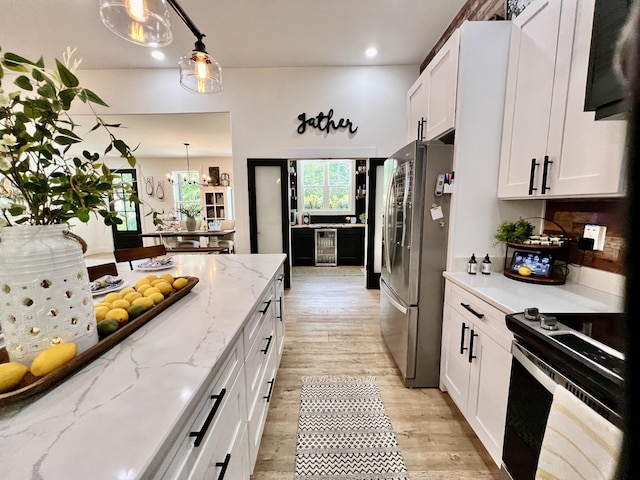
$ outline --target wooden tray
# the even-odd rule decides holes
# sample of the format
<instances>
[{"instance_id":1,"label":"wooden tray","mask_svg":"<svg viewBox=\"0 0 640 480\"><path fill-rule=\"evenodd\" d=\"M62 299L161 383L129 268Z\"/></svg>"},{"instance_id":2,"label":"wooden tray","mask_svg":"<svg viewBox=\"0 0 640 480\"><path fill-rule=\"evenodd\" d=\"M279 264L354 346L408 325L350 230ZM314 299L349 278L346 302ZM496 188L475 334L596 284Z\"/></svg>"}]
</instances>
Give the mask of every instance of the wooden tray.
<instances>
[{"instance_id":1,"label":"wooden tray","mask_svg":"<svg viewBox=\"0 0 640 480\"><path fill-rule=\"evenodd\" d=\"M49 390L62 382L79 370L107 351L147 323L153 318L189 293L200 280L196 277L185 276L188 280L187 285L181 289L171 293L163 301L129 322L84 352L78 355L72 360L47 375L40 377L35 377L29 371L14 390L0 394L0 407ZM0 350L0 363L8 362L9 358L4 346Z\"/></svg>"}]
</instances>

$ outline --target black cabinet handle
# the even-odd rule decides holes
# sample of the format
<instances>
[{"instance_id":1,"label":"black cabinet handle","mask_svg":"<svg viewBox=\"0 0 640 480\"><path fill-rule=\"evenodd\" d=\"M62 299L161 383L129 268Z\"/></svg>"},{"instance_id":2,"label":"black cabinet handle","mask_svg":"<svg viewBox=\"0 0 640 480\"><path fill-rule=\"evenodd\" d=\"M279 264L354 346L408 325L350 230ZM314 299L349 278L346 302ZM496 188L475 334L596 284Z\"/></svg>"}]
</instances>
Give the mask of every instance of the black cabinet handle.
<instances>
[{"instance_id":1,"label":"black cabinet handle","mask_svg":"<svg viewBox=\"0 0 640 480\"><path fill-rule=\"evenodd\" d=\"M547 190L550 190L550 187L547 187L547 181L548 171L549 165L553 163L553 161L549 160L549 156L547 154L544 158L543 173L542 186L541 190L542 190L541 194L545 194Z\"/></svg>"},{"instance_id":2,"label":"black cabinet handle","mask_svg":"<svg viewBox=\"0 0 640 480\"><path fill-rule=\"evenodd\" d=\"M424 140L424 126L426 122L426 121L423 116L418 122L418 131L417 140L420 142Z\"/></svg>"},{"instance_id":3,"label":"black cabinet handle","mask_svg":"<svg viewBox=\"0 0 640 480\"><path fill-rule=\"evenodd\" d=\"M471 360L477 357L473 354L474 341L474 338L478 336L474 331L475 330L471 330L471 334L469 352L468 360L470 364L473 361Z\"/></svg>"},{"instance_id":4,"label":"black cabinet handle","mask_svg":"<svg viewBox=\"0 0 640 480\"><path fill-rule=\"evenodd\" d=\"M278 282L282 282L284 278L284 274L280 274L277 279Z\"/></svg>"},{"instance_id":5,"label":"black cabinet handle","mask_svg":"<svg viewBox=\"0 0 640 480\"><path fill-rule=\"evenodd\" d=\"M266 399L267 403L269 403L271 397L275 379L274 378L268 382L266 382L270 385L268 394L267 396L263 396L263 399Z\"/></svg>"},{"instance_id":6,"label":"black cabinet handle","mask_svg":"<svg viewBox=\"0 0 640 480\"><path fill-rule=\"evenodd\" d=\"M529 186L529 190L528 195L532 195L534 190L538 189L533 187L536 166L538 165L535 158L534 157L531 161L530 179Z\"/></svg>"},{"instance_id":7,"label":"black cabinet handle","mask_svg":"<svg viewBox=\"0 0 640 480\"><path fill-rule=\"evenodd\" d=\"M278 299L279 305L279 310L277 318L278 319L281 321L283 321L283 297L279 297Z\"/></svg>"},{"instance_id":8,"label":"black cabinet handle","mask_svg":"<svg viewBox=\"0 0 640 480\"><path fill-rule=\"evenodd\" d=\"M461 333L460 350L460 354L462 354L465 352L463 351L467 349L465 346L464 348L465 332L469 328L464 321L462 324Z\"/></svg>"},{"instance_id":9,"label":"black cabinet handle","mask_svg":"<svg viewBox=\"0 0 640 480\"><path fill-rule=\"evenodd\" d=\"M467 304L461 303L461 307L462 306L478 318L480 318L480 319L484 317L484 314L479 313L472 309L469 304Z\"/></svg>"},{"instance_id":10,"label":"black cabinet handle","mask_svg":"<svg viewBox=\"0 0 640 480\"><path fill-rule=\"evenodd\" d=\"M266 355L269 349L271 341L272 341L273 335L268 336L270 337L265 337L265 338L267 341L266 348L259 350Z\"/></svg>"},{"instance_id":11,"label":"black cabinet handle","mask_svg":"<svg viewBox=\"0 0 640 480\"><path fill-rule=\"evenodd\" d=\"M262 302L266 304L264 308L264 310L260 310L260 312L263 316L267 311L271 303L271 299L266 302Z\"/></svg>"},{"instance_id":12,"label":"black cabinet handle","mask_svg":"<svg viewBox=\"0 0 640 480\"><path fill-rule=\"evenodd\" d=\"M230 461L231 455L227 453L223 462L216 462L215 466L218 467L222 467L222 468L219 475L217 480L223 480Z\"/></svg>"},{"instance_id":13,"label":"black cabinet handle","mask_svg":"<svg viewBox=\"0 0 640 480\"><path fill-rule=\"evenodd\" d=\"M194 443L194 447L199 447L221 403L226 393L226 389L222 388L219 395L213 395L209 398L216 400L203 425L200 431L192 432L188 433L190 437L196 437Z\"/></svg>"}]
</instances>

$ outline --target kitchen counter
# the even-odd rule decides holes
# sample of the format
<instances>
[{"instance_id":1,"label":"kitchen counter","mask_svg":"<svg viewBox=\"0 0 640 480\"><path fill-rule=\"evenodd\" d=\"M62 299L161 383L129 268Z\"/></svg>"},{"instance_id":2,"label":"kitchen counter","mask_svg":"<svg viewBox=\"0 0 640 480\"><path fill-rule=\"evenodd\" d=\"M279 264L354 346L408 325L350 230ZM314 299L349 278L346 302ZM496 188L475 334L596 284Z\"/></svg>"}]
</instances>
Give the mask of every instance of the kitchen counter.
<instances>
[{"instance_id":1,"label":"kitchen counter","mask_svg":"<svg viewBox=\"0 0 640 480\"><path fill-rule=\"evenodd\" d=\"M505 313L513 313L520 312L529 307L538 307L540 312L557 313L583 313L587 312L618 313L623 311L625 298L576 284L566 284L557 286L536 284L521 282L507 278L501 273L493 273L489 275L470 275L465 272L444 272L444 277L487 302Z\"/></svg>"},{"instance_id":2,"label":"kitchen counter","mask_svg":"<svg viewBox=\"0 0 640 480\"><path fill-rule=\"evenodd\" d=\"M282 254L263 255L175 255L176 267L158 272L199 277L199 283L183 298L63 383L46 393L0 409L0 476L3 480L48 479L123 479L146 478L164 458L163 444L174 441L179 426L191 414L190 405L216 373L219 361L239 337L243 326L255 304L263 294L286 257ZM127 287L151 272L120 271Z\"/></svg>"},{"instance_id":3,"label":"kitchen counter","mask_svg":"<svg viewBox=\"0 0 640 480\"><path fill-rule=\"evenodd\" d=\"M303 225L305 224L295 225L290 226L292 229L309 228L359 228L364 228L366 224L360 223L354 223L356 224L348 223L315 223L311 224Z\"/></svg>"}]
</instances>

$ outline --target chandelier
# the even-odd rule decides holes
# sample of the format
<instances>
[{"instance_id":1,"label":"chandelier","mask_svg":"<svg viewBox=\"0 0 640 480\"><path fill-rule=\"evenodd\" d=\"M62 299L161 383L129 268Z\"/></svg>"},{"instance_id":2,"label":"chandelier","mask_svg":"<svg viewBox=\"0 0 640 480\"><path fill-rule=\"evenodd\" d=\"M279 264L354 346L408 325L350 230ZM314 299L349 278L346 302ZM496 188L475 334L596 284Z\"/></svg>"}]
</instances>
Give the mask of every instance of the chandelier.
<instances>
[{"instance_id":1,"label":"chandelier","mask_svg":"<svg viewBox=\"0 0 640 480\"><path fill-rule=\"evenodd\" d=\"M222 92L223 88L221 68L218 62L206 52L206 48L202 40L206 35L202 34L176 0L100 0L100 16L105 26L114 33L124 39L142 46L155 48L165 46L171 43L173 39L170 22L168 4L196 37L195 45L193 50L180 58L178 63L180 71L180 86L193 93L204 94L216 94Z\"/></svg>"},{"instance_id":2,"label":"chandelier","mask_svg":"<svg viewBox=\"0 0 640 480\"><path fill-rule=\"evenodd\" d=\"M167 181L172 185L178 184L191 185L197 185L205 187L211 185L211 179L205 175L203 175L202 183L201 181L192 179L190 170L189 155L188 148L190 144L188 143L184 143L186 150L187 174L181 179L174 179L171 173L167 173Z\"/></svg>"}]
</instances>

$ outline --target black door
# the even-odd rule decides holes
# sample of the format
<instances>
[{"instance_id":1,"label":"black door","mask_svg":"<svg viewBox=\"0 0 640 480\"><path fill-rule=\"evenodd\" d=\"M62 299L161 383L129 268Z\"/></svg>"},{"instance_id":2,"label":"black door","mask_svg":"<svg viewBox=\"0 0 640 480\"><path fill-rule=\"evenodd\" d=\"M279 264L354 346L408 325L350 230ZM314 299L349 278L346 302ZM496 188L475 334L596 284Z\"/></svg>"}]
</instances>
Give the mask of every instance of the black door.
<instances>
[{"instance_id":1,"label":"black door","mask_svg":"<svg viewBox=\"0 0 640 480\"><path fill-rule=\"evenodd\" d=\"M284 264L285 281L284 288L290 288L290 230L289 207L289 176L288 161L281 159L247 159L248 172L250 239L251 253L284 253L288 256Z\"/></svg>"},{"instance_id":2,"label":"black door","mask_svg":"<svg viewBox=\"0 0 640 480\"><path fill-rule=\"evenodd\" d=\"M114 249L140 247L144 245L140 236L142 232L139 205L131 201L129 195L122 189L115 189L113 199L113 207L122 221L121 224L112 226L112 232ZM132 185L137 196L138 190L137 178L135 169L124 169L117 172L122 176L115 181Z\"/></svg>"},{"instance_id":3,"label":"black door","mask_svg":"<svg viewBox=\"0 0 640 480\"><path fill-rule=\"evenodd\" d=\"M378 168L384 165L385 158L370 158L369 161L367 197L367 214L366 263L365 267L366 275L366 287L370 289L378 289L380 285L380 272L375 267L378 256L381 258L382 253L381 248L376 247L381 244L381 238L376 241L376 237L381 235L381 230L380 221L376 220L381 212L376 212L376 200L383 192L386 187L383 183L383 177L378 174Z\"/></svg>"}]
</instances>

